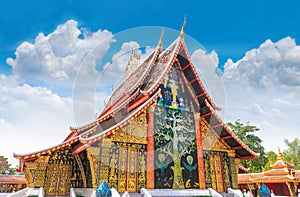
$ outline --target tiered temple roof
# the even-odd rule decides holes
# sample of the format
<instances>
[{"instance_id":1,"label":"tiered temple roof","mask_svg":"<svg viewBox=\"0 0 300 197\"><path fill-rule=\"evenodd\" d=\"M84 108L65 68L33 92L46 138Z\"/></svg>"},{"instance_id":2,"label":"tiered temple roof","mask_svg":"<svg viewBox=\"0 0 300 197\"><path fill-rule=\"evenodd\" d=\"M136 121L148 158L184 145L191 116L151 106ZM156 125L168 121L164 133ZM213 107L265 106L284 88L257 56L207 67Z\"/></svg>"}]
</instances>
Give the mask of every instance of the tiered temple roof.
<instances>
[{"instance_id":1,"label":"tiered temple roof","mask_svg":"<svg viewBox=\"0 0 300 197\"><path fill-rule=\"evenodd\" d=\"M139 66L113 93L100 116L94 121L84 126L75 128L71 127L71 132L62 143L52 147L43 150L28 154L14 154L15 157L20 159L21 163L20 168L25 160L34 160L37 156L50 154L55 151L71 146L73 155L77 154L89 147L93 143L104 137L112 134L127 124L129 120L137 116L154 103L160 94L159 86L163 83L164 77L169 73L172 66L176 64L179 70L186 80L185 83L190 85L189 91L195 95L194 99L198 110L203 118L207 121L208 125L216 134L231 150L235 150L235 157L242 159L250 159L259 156L251 150L234 135L234 134L218 116L215 110L221 110L214 103L204 87L192 63L184 41L184 37L182 32L179 37L164 50L161 47L161 39L158 45L154 50Z\"/></svg>"},{"instance_id":2,"label":"tiered temple roof","mask_svg":"<svg viewBox=\"0 0 300 197\"><path fill-rule=\"evenodd\" d=\"M291 164L286 161L285 160L280 150L279 148L278 153L277 161L272 165L271 166L271 170L259 173L239 174L238 179L239 184L260 183L280 183L291 182L300 181L300 171L294 170L294 165Z\"/></svg>"}]
</instances>

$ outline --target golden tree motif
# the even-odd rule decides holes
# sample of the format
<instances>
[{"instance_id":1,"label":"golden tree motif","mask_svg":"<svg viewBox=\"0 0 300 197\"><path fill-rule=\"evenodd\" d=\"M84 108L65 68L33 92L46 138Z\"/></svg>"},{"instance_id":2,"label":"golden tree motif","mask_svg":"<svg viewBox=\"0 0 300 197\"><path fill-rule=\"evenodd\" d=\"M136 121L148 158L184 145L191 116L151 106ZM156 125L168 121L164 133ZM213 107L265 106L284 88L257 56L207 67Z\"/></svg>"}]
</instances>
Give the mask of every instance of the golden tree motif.
<instances>
[{"instance_id":1,"label":"golden tree motif","mask_svg":"<svg viewBox=\"0 0 300 197\"><path fill-rule=\"evenodd\" d=\"M183 189L184 187L182 172L183 168L181 165L181 160L184 155L190 154L195 151L195 133L193 120L191 114L184 114L181 111L173 109L167 109L159 107L156 112L157 117L155 123L155 142L157 147L160 147L157 149L159 156L158 154L158 158L162 164L168 155L175 164L170 168L174 173L172 189Z\"/></svg>"}]
</instances>

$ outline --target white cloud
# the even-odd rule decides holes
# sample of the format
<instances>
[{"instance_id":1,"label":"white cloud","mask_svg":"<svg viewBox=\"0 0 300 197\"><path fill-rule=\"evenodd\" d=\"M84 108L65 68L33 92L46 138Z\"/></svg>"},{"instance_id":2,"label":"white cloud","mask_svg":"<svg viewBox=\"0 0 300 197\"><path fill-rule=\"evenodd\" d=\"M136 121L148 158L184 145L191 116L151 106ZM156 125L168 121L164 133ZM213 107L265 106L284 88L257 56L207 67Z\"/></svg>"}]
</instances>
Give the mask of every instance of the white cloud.
<instances>
[{"instance_id":1,"label":"white cloud","mask_svg":"<svg viewBox=\"0 0 300 197\"><path fill-rule=\"evenodd\" d=\"M85 29L79 29L77 21L70 20L65 23L57 27L55 31L47 35L40 33L33 43L28 42L24 42L17 48L15 53L16 57L7 59L7 63L12 67L12 74L8 76L4 75L0 75L0 127L1 139L7 139L1 145L1 153L9 157L10 161L15 165L15 160L12 160L12 151L19 153L27 153L43 149L59 143L68 135L70 126L78 126L73 113L73 105L78 105L80 109L78 113L90 120L95 119L93 114L85 115L91 105L90 100L85 101L76 97L72 100L73 84L75 79L79 79L79 83L77 83L75 89L93 97L94 89L89 88L95 86L99 73L96 69L97 64L105 54L113 41L112 34L106 30L102 31L90 32Z\"/></svg>"},{"instance_id":2,"label":"white cloud","mask_svg":"<svg viewBox=\"0 0 300 197\"><path fill-rule=\"evenodd\" d=\"M273 42L270 40L265 41L264 43L259 46L259 48L248 51L244 57L236 62L233 62L230 58L226 63L224 67L224 78L234 80L238 80L241 82L250 84L252 86L272 87L277 86L300 86L300 68L299 64L300 60L300 46L296 45L295 39L288 37L282 39L277 42Z\"/></svg>"},{"instance_id":3,"label":"white cloud","mask_svg":"<svg viewBox=\"0 0 300 197\"><path fill-rule=\"evenodd\" d=\"M289 106L292 104L288 101L283 99L278 98L274 98L273 100L273 104L276 105L282 105Z\"/></svg>"},{"instance_id":4,"label":"white cloud","mask_svg":"<svg viewBox=\"0 0 300 197\"><path fill-rule=\"evenodd\" d=\"M283 136L283 132L284 132L281 127L279 127L271 122L269 121L264 120L257 122L257 127L261 129L260 130L258 133L260 137L263 141L262 142L263 147L264 145L265 151L272 151L277 152L278 145L281 149L282 150L286 148L286 147L283 142L283 138L284 140L285 136Z\"/></svg>"},{"instance_id":5,"label":"white cloud","mask_svg":"<svg viewBox=\"0 0 300 197\"><path fill-rule=\"evenodd\" d=\"M89 32L85 29L79 29L77 21L70 20L65 23L57 27L56 30L48 35L41 33L35 39L34 43L24 42L18 47L15 53L16 59L10 58L7 59L7 63L12 67L12 71L14 75L19 77L22 81L33 85L42 84L54 90L64 88L68 89L72 87L73 82L83 61L89 54L93 50L97 49L97 57L92 58L89 55L89 61L90 65L85 72L89 75L97 75L96 66L96 61L102 58L113 41L111 32L104 30L103 31L99 30L95 32Z\"/></svg>"},{"instance_id":6,"label":"white cloud","mask_svg":"<svg viewBox=\"0 0 300 197\"><path fill-rule=\"evenodd\" d=\"M260 114L262 116L272 116L276 115L277 116L281 114L279 109L272 108L268 108L257 103L252 103L248 109L248 110L253 111L250 113L253 113L255 115Z\"/></svg>"},{"instance_id":7,"label":"white cloud","mask_svg":"<svg viewBox=\"0 0 300 197\"><path fill-rule=\"evenodd\" d=\"M112 62L107 62L104 67L105 70L104 71L105 76L101 76L106 78L104 79L107 80L115 80L116 78L118 79L121 77L125 77L124 73L125 69L125 65L126 66L129 59L132 54L131 55L132 50L134 50L138 53L142 53L141 52L139 49L140 47L138 43L134 41L129 41L131 42L124 42L121 47L121 48L117 53L113 55L112 60ZM109 84L113 84L115 83L111 83Z\"/></svg>"},{"instance_id":8,"label":"white cloud","mask_svg":"<svg viewBox=\"0 0 300 197\"><path fill-rule=\"evenodd\" d=\"M225 90L223 80L220 76L218 76L216 70L219 63L219 59L217 54L214 50L209 53L201 49L197 49L199 50L195 50L191 56L191 60L204 86L208 93L209 94L216 105L221 108L225 108ZM225 116L224 115L224 110L217 113L221 117Z\"/></svg>"},{"instance_id":9,"label":"white cloud","mask_svg":"<svg viewBox=\"0 0 300 197\"><path fill-rule=\"evenodd\" d=\"M298 121L300 106L298 102L300 95L300 46L296 44L294 39L287 37L275 42L268 40L261 44L259 48L248 51L245 56L236 62L229 59L225 65L224 75L224 81L226 89L226 105L227 121L233 121L239 118L244 122L248 121L252 124L258 126L261 130L258 134L261 138L266 149L276 151L277 146L285 148L283 138L292 138L297 136L298 128Z\"/></svg>"},{"instance_id":10,"label":"white cloud","mask_svg":"<svg viewBox=\"0 0 300 197\"><path fill-rule=\"evenodd\" d=\"M2 141L1 144L1 155L4 154L9 158L9 162L16 166L17 162L12 158L12 151L19 153L27 153L42 149L60 143L67 135L69 131L69 126L73 124L72 101L70 98L65 98L61 97L44 87L33 87L27 84L19 85L14 85L18 82L12 80L10 77L2 77L0 84L0 107L0 132Z\"/></svg>"}]
</instances>

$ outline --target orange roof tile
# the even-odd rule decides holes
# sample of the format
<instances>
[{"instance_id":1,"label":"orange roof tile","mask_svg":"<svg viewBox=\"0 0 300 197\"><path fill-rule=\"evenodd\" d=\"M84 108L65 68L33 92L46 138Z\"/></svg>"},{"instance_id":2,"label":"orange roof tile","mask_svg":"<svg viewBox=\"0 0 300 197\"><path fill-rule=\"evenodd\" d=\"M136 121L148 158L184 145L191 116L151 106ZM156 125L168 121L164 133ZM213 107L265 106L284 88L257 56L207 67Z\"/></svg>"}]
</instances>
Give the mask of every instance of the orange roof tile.
<instances>
[{"instance_id":1,"label":"orange roof tile","mask_svg":"<svg viewBox=\"0 0 300 197\"><path fill-rule=\"evenodd\" d=\"M24 183L25 185L26 181L25 176L23 175L0 175L0 183Z\"/></svg>"}]
</instances>

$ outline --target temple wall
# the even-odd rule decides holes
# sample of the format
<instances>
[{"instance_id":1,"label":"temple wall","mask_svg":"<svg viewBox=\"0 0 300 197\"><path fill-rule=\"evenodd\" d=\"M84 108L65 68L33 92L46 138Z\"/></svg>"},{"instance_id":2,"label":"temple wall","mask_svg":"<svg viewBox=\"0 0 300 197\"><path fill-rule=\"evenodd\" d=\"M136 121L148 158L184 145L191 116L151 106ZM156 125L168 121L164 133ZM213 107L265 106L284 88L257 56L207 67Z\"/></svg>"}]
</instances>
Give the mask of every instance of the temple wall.
<instances>
[{"instance_id":1,"label":"temple wall","mask_svg":"<svg viewBox=\"0 0 300 197\"><path fill-rule=\"evenodd\" d=\"M146 187L146 157L147 131L146 112L143 113L130 122L129 124L108 138L104 138L87 149L88 157L90 164L93 188L96 189L100 186L103 181L106 181L110 187L116 188L119 192L123 192L127 191L132 192L136 192L141 188Z\"/></svg>"},{"instance_id":2,"label":"temple wall","mask_svg":"<svg viewBox=\"0 0 300 197\"><path fill-rule=\"evenodd\" d=\"M27 186L31 188L35 188L44 187L46 195L67 195L70 187L78 188L82 188L91 186L91 183L89 183L90 177L85 176L89 174L89 164L86 158L86 152L84 151L78 155L74 156L71 153L71 147L66 147L65 149L54 152L48 156L38 156L36 160L29 162L25 162L24 167L24 172L27 182Z\"/></svg>"},{"instance_id":3,"label":"temple wall","mask_svg":"<svg viewBox=\"0 0 300 197\"><path fill-rule=\"evenodd\" d=\"M238 168L239 160L235 158L235 154L233 150L231 150L226 144L221 141L208 125L209 125L204 118L201 118L201 123L202 137L203 139L202 144L204 159L205 172L206 186L208 188L212 188L216 190L221 192L225 192L227 188L232 188L237 189L238 187L237 177L238 173Z\"/></svg>"}]
</instances>

